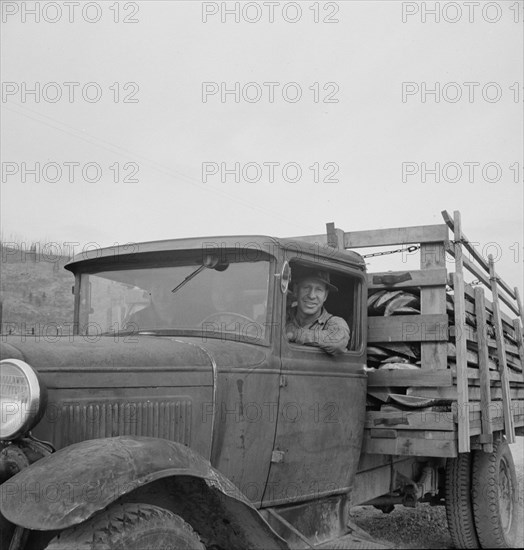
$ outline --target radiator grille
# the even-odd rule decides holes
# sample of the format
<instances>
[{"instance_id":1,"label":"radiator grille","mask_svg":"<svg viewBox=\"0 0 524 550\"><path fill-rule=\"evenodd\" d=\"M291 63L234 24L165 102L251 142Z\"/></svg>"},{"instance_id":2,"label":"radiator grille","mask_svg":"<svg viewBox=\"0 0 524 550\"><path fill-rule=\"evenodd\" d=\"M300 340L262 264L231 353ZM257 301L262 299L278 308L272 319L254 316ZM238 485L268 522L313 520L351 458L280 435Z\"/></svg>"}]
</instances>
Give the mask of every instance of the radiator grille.
<instances>
[{"instance_id":1,"label":"radiator grille","mask_svg":"<svg viewBox=\"0 0 524 550\"><path fill-rule=\"evenodd\" d=\"M53 421L53 440L59 448L82 440L127 435L158 437L182 443L189 446L191 442L191 426L192 404L190 399L182 400L154 400L115 402L115 400L84 403L63 402L55 409L57 414Z\"/></svg>"}]
</instances>

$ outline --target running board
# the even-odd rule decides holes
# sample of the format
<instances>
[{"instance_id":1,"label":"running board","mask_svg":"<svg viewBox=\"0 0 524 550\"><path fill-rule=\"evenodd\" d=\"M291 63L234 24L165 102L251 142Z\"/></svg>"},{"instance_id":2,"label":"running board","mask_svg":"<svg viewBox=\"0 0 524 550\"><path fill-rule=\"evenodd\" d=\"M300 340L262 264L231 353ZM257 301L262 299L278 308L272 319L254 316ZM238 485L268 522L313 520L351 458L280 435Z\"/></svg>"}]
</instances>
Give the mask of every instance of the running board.
<instances>
[{"instance_id":1,"label":"running board","mask_svg":"<svg viewBox=\"0 0 524 550\"><path fill-rule=\"evenodd\" d=\"M317 550L354 550L352 549L373 550L391 549L395 546L389 542L375 540L372 536L353 522L348 520L347 525L350 531L350 532L336 539L326 542L314 547Z\"/></svg>"},{"instance_id":2,"label":"running board","mask_svg":"<svg viewBox=\"0 0 524 550\"><path fill-rule=\"evenodd\" d=\"M395 547L391 544L388 544L359 536L352 533L350 533L339 538L322 544L318 546L314 546L315 550L333 550L374 549L380 550L385 549L391 549Z\"/></svg>"}]
</instances>

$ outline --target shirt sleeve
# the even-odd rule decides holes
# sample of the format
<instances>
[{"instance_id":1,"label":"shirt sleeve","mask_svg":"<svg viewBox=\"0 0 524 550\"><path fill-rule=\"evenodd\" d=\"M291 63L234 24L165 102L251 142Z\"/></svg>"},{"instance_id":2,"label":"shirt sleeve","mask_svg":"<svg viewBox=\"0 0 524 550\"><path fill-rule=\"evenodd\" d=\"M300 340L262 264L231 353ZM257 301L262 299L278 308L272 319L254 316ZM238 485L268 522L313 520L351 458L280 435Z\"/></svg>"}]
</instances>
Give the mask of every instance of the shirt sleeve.
<instances>
[{"instance_id":1,"label":"shirt sleeve","mask_svg":"<svg viewBox=\"0 0 524 550\"><path fill-rule=\"evenodd\" d=\"M348 325L342 318L333 316L327 321L323 330L320 326L312 329L307 329L301 328L297 330L296 343L306 345L311 345L319 347L329 354L334 355L342 353L346 350L350 337L350 331Z\"/></svg>"}]
</instances>

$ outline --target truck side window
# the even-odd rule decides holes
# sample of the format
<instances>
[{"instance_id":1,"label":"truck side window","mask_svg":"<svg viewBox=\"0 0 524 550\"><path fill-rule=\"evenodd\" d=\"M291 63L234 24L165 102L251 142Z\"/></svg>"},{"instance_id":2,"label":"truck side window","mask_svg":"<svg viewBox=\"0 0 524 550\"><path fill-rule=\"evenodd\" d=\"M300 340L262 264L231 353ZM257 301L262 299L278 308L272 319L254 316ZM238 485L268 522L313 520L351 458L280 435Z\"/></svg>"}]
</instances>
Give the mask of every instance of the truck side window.
<instances>
[{"instance_id":1,"label":"truck side window","mask_svg":"<svg viewBox=\"0 0 524 550\"><path fill-rule=\"evenodd\" d=\"M361 316L360 310L361 288L360 280L356 277L332 270L315 268L298 262L291 262L292 275L290 289L287 296L286 309L286 318L289 318L291 311L297 312L297 298L296 293L298 284L307 274L322 271L320 277L325 277L330 286L327 298L324 304L324 308L330 315L344 319L349 328L350 338L347 347L349 351L358 349L361 341L361 331L359 327Z\"/></svg>"}]
</instances>

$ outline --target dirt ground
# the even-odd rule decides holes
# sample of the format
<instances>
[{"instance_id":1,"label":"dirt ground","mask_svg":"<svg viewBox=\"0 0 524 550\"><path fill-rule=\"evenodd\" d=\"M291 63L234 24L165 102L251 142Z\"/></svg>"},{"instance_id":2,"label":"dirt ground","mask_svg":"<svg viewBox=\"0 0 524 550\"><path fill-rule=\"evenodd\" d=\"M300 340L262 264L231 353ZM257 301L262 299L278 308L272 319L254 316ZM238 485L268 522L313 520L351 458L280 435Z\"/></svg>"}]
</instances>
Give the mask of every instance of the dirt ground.
<instances>
[{"instance_id":1,"label":"dirt ground","mask_svg":"<svg viewBox=\"0 0 524 550\"><path fill-rule=\"evenodd\" d=\"M385 514L370 506L355 507L352 511L353 520L376 539L393 544L396 548L415 549L449 549L454 548L448 530L444 506L432 507L424 503L413 509L397 506L391 514ZM517 442L511 446L519 483L519 526L518 547L524 547L524 437L517 437Z\"/></svg>"}]
</instances>

